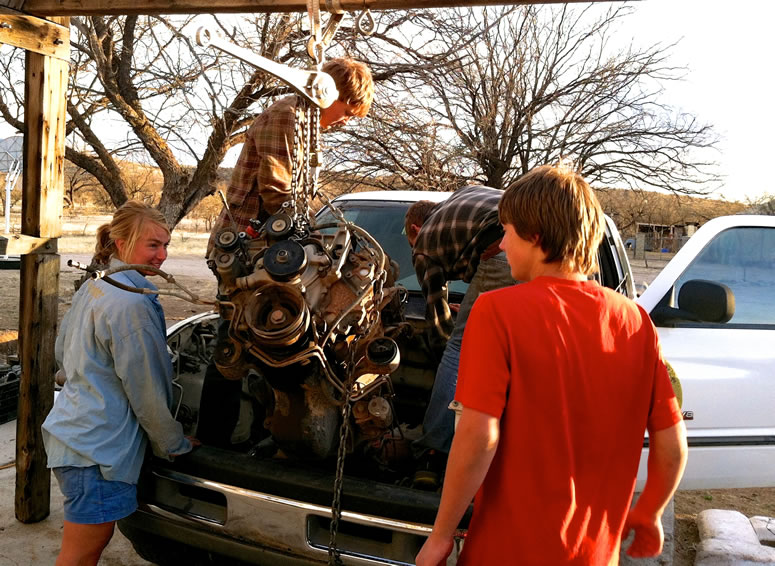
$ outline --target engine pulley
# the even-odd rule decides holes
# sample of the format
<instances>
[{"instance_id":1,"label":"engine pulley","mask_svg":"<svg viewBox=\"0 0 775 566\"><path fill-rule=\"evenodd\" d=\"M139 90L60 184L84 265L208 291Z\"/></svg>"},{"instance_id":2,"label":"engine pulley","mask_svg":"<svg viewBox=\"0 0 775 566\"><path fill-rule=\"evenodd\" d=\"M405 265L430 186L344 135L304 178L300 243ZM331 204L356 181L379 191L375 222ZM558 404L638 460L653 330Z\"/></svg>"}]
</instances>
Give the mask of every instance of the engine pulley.
<instances>
[{"instance_id":1,"label":"engine pulley","mask_svg":"<svg viewBox=\"0 0 775 566\"><path fill-rule=\"evenodd\" d=\"M271 238L277 240L288 237L293 231L294 226L292 218L287 213L276 213L268 218L264 225L267 235Z\"/></svg>"},{"instance_id":2,"label":"engine pulley","mask_svg":"<svg viewBox=\"0 0 775 566\"><path fill-rule=\"evenodd\" d=\"M239 238L237 232L231 228L225 228L217 233L215 240L215 245L220 249L226 252L233 252L239 247Z\"/></svg>"},{"instance_id":3,"label":"engine pulley","mask_svg":"<svg viewBox=\"0 0 775 566\"><path fill-rule=\"evenodd\" d=\"M261 287L252 297L246 307L246 315L249 328L257 339L255 344L265 348L287 347L298 342L308 329L310 321L310 314L306 304L299 290L290 285L270 284Z\"/></svg>"},{"instance_id":4,"label":"engine pulley","mask_svg":"<svg viewBox=\"0 0 775 566\"><path fill-rule=\"evenodd\" d=\"M265 253L263 259L263 265L265 270L274 280L282 282L288 281L301 272L306 266L307 260L304 248L297 242L290 240L283 240L272 245Z\"/></svg>"}]
</instances>

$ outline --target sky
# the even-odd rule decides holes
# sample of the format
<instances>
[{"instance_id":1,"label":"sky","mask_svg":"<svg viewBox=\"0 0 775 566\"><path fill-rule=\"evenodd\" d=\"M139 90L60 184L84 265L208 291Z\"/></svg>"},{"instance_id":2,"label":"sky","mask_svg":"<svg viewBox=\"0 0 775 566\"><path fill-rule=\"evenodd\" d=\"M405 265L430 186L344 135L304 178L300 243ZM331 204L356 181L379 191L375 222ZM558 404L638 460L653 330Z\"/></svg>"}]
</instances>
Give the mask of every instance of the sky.
<instances>
[{"instance_id":1,"label":"sky","mask_svg":"<svg viewBox=\"0 0 775 566\"><path fill-rule=\"evenodd\" d=\"M710 123L721 137L718 153L713 156L719 163L719 171L724 177L722 185L712 196L729 200L755 199L767 194L775 196L775 181L766 166L775 156L770 154L770 138L775 135L774 85L772 57L775 53L775 31L771 28L775 18L775 3L767 0L739 0L735 2L716 0L644 0L634 3L636 13L618 32L622 41L643 45L679 42L672 50L672 64L688 67L685 81L666 84L664 102L682 111L694 114L701 122ZM13 134L4 124L0 124L0 138Z\"/></svg>"},{"instance_id":2,"label":"sky","mask_svg":"<svg viewBox=\"0 0 775 566\"><path fill-rule=\"evenodd\" d=\"M669 84L664 102L697 116L701 121L711 123L721 137L718 158L721 173L725 176L722 187L712 196L735 200L754 199L764 194L775 196L775 181L767 166L775 157L770 146L775 130L773 59L775 52L775 3L767 0L739 0L734 2L715 0L645 0L636 3L636 15L631 21L632 29L621 30L639 42L679 42L673 50L673 62L687 67L689 72L684 82Z\"/></svg>"}]
</instances>

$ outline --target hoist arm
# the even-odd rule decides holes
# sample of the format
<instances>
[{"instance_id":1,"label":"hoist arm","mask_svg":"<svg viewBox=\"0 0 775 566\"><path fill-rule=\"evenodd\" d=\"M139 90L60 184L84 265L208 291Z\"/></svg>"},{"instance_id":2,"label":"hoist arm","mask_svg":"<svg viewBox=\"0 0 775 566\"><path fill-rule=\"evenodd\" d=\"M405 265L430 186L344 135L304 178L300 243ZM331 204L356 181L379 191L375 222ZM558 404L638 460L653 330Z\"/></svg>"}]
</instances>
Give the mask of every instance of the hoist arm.
<instances>
[{"instance_id":1,"label":"hoist arm","mask_svg":"<svg viewBox=\"0 0 775 566\"><path fill-rule=\"evenodd\" d=\"M225 40L217 35L215 31L203 26L196 31L196 43L203 47L213 47L238 59L270 74L283 82L313 104L321 108L327 108L337 100L338 92L333 77L321 71L296 69L273 61Z\"/></svg>"}]
</instances>

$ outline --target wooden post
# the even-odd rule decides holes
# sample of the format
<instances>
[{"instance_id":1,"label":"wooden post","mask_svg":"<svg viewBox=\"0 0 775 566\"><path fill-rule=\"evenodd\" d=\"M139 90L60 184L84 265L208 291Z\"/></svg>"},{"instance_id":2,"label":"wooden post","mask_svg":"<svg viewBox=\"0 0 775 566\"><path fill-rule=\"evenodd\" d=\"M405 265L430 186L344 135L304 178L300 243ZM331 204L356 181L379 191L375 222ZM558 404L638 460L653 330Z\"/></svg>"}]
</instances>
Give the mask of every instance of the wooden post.
<instances>
[{"instance_id":1,"label":"wooden post","mask_svg":"<svg viewBox=\"0 0 775 566\"><path fill-rule=\"evenodd\" d=\"M15 514L18 520L25 523L40 521L48 516L50 507L50 473L46 466L46 458L40 428L53 403L53 378L55 371L54 345L57 329L58 295L60 259L55 247L43 246L21 257L19 345L21 376L17 425ZM56 238L60 236L64 188L64 151L66 112L65 99L69 68L66 60L28 51L26 58L25 121L22 215L22 234L39 238ZM56 23L69 27L69 18L51 18Z\"/></svg>"}]
</instances>

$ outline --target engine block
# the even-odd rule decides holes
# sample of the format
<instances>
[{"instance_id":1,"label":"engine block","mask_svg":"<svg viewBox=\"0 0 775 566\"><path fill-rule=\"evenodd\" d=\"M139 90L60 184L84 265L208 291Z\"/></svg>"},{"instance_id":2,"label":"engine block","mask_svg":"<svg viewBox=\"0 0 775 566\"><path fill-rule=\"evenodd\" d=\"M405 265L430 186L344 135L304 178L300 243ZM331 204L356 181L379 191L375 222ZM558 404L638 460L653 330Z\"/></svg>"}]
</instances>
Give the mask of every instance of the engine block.
<instances>
[{"instance_id":1,"label":"engine block","mask_svg":"<svg viewBox=\"0 0 775 566\"><path fill-rule=\"evenodd\" d=\"M214 360L224 378L249 380L249 388L266 410L264 425L284 452L304 457L327 458L337 450L343 403L353 403L352 425L355 433L349 437L350 450L362 444L378 445L393 429L392 390L389 374L397 368L400 356L395 342L384 334L383 309L396 307L395 273L380 245L367 232L338 216L341 220L317 227L282 211L242 233L228 227L218 233L208 263L218 278L218 307L225 330L215 349Z\"/></svg>"}]
</instances>

